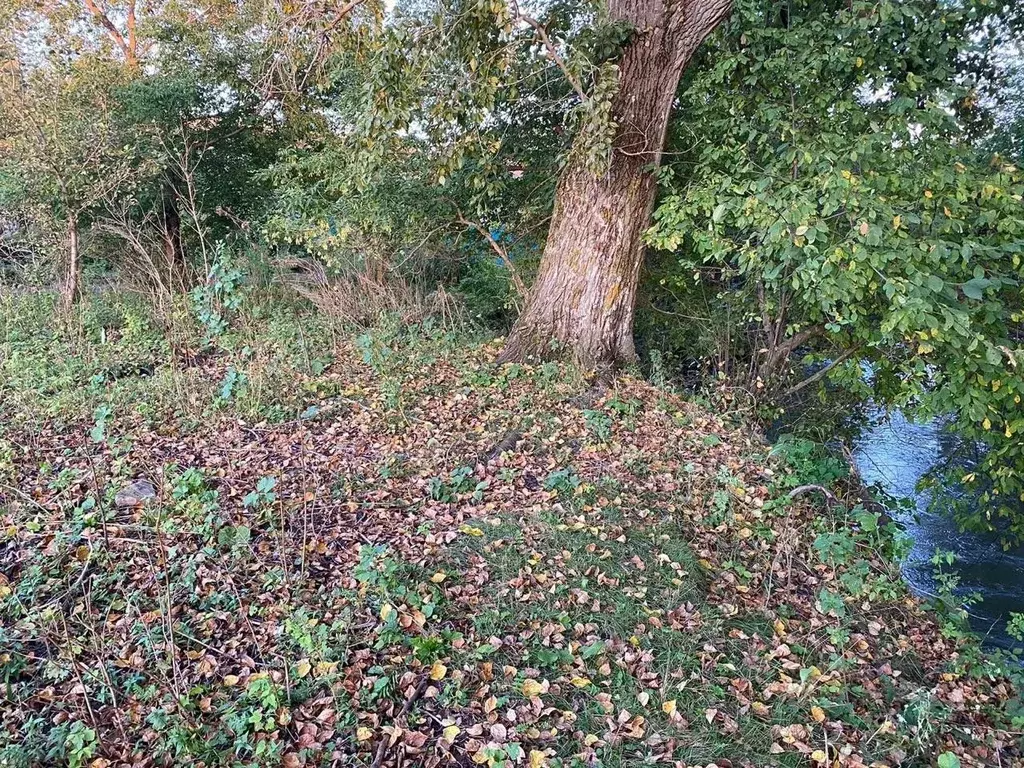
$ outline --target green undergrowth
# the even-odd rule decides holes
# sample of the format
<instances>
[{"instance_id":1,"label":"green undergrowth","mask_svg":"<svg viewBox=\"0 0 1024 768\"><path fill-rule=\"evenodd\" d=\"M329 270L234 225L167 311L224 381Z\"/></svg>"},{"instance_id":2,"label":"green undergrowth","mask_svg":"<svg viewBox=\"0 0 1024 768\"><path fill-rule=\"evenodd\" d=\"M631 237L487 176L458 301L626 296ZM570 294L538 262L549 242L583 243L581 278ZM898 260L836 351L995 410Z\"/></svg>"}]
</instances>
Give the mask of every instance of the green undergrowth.
<instances>
[{"instance_id":1,"label":"green undergrowth","mask_svg":"<svg viewBox=\"0 0 1024 768\"><path fill-rule=\"evenodd\" d=\"M787 441L770 450L739 415L718 415L630 375L603 389L567 364L494 364L499 345L431 324L408 327L387 318L375 329L343 329L284 299L247 297L224 324L185 308L170 331L133 300L94 295L71 328L53 325L51 298L36 295L3 299L0 461L0 669L6 700L0 719L0 765L376 765L602 766L1009 765L1022 759L1015 735L1024 725L1013 660L986 656L954 607L937 614L910 597L895 564L902 536L884 514L849 493L845 467L805 441ZM140 478L152 483L156 498L137 505L117 504L118 491ZM789 494L807 483L830 488L840 499L825 506Z\"/></svg>"}]
</instances>

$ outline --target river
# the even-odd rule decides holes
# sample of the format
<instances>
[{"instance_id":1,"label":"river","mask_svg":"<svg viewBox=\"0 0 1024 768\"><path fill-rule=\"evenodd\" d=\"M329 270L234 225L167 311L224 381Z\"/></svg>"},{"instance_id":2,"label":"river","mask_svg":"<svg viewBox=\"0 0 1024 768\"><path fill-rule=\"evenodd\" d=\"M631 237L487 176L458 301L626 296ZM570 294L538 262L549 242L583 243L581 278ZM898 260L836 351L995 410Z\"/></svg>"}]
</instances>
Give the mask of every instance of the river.
<instances>
[{"instance_id":1,"label":"river","mask_svg":"<svg viewBox=\"0 0 1024 768\"><path fill-rule=\"evenodd\" d=\"M912 500L912 505L905 511L894 514L912 540L910 552L902 566L904 575L912 590L921 595L935 594L934 567L930 561L937 548L955 553L958 559L953 567L960 573L962 592L977 592L983 600L970 608L972 626L988 646L1010 648L1014 641L1005 633L1009 613L1024 613L1024 548L1004 552L996 536L961 531L950 515L928 511L932 491L918 491L918 482L929 469L953 459L956 442L935 422L920 424L909 421L902 413L896 412L887 417L877 413L863 427L854 445L854 459L863 480L869 485L876 483L892 496Z\"/></svg>"}]
</instances>

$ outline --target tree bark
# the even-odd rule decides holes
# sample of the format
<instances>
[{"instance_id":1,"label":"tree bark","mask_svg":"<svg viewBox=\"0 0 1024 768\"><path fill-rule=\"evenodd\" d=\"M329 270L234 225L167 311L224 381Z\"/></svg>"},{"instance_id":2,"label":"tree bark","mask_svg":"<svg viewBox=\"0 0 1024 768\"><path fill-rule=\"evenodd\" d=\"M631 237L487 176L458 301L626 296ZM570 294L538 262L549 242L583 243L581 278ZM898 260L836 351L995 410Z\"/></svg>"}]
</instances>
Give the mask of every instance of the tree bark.
<instances>
[{"instance_id":1,"label":"tree bark","mask_svg":"<svg viewBox=\"0 0 1024 768\"><path fill-rule=\"evenodd\" d=\"M62 293L62 304L65 314L69 314L80 297L81 291L81 274L80 251L78 223L74 216L69 216L67 221L68 231L68 259Z\"/></svg>"},{"instance_id":2,"label":"tree bark","mask_svg":"<svg viewBox=\"0 0 1024 768\"><path fill-rule=\"evenodd\" d=\"M619 63L619 86L610 108L616 127L609 167L604 175L596 177L587 168L579 152L559 178L552 222L536 282L502 353L501 360L521 360L531 355L544 357L566 353L584 364L597 367L615 366L632 362L636 356L633 338L633 321L638 281L644 250L642 236L648 226L657 188L653 171L659 165L670 115L680 77L704 38L729 14L732 0L609 0L610 18L630 22L636 30Z\"/></svg>"}]
</instances>

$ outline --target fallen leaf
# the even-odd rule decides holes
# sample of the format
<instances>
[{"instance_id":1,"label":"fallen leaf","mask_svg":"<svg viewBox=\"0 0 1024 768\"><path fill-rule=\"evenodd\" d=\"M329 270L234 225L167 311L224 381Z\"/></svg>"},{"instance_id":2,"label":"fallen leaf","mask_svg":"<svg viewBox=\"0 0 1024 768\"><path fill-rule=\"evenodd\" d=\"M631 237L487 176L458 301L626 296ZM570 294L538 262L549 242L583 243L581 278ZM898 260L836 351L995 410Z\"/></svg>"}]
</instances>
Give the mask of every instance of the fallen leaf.
<instances>
[{"instance_id":1,"label":"fallen leaf","mask_svg":"<svg viewBox=\"0 0 1024 768\"><path fill-rule=\"evenodd\" d=\"M444 678L448 671L446 666L439 661L435 661L430 670L429 675L430 679L434 681L438 681Z\"/></svg>"},{"instance_id":2,"label":"fallen leaf","mask_svg":"<svg viewBox=\"0 0 1024 768\"><path fill-rule=\"evenodd\" d=\"M535 679L529 678L523 682L522 689L523 694L529 698L536 697L544 691L544 686Z\"/></svg>"}]
</instances>

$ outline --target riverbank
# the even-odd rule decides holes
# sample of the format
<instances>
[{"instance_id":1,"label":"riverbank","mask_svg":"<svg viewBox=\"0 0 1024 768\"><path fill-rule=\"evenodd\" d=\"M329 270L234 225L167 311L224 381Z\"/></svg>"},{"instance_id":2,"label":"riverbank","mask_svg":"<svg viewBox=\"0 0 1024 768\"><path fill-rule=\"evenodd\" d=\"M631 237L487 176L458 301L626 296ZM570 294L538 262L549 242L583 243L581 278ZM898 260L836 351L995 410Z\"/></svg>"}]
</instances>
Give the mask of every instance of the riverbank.
<instances>
[{"instance_id":1,"label":"riverbank","mask_svg":"<svg viewBox=\"0 0 1024 768\"><path fill-rule=\"evenodd\" d=\"M836 467L803 442L774 452L746 425L628 375L604 389L564 364L496 366L497 345L450 328L386 328L353 336L309 312L278 301L252 305L209 345L184 322L169 339L137 304L91 300L71 337L53 327L44 300L22 297L4 303L0 391L0 610L5 616L2 664L10 699L2 714L0 754L14 762L76 765L452 765L787 765L1012 764L1019 759L1019 697L1009 673L911 597L892 561L893 534L874 512L790 495L798 485L826 484Z\"/></svg>"}]
</instances>

